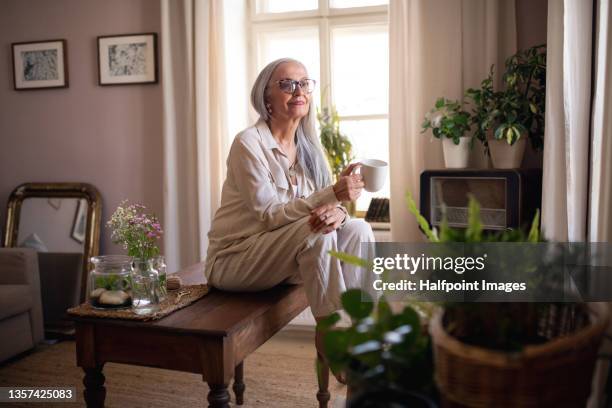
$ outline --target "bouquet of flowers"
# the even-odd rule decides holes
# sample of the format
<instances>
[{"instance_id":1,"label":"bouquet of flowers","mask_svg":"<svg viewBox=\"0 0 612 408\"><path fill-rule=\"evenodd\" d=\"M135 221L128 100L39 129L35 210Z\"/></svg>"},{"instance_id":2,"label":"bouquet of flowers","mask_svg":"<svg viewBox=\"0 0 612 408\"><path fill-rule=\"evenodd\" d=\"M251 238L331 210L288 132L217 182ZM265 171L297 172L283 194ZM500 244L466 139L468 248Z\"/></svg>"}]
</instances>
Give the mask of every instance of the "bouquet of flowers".
<instances>
[{"instance_id":1,"label":"bouquet of flowers","mask_svg":"<svg viewBox=\"0 0 612 408\"><path fill-rule=\"evenodd\" d=\"M128 255L143 260L151 259L157 257L160 252L157 242L162 235L163 231L159 222L155 215L147 214L145 206L138 204L129 204L127 200L123 200L119 205L109 221L107 222L107 226L113 230L111 237L113 243L122 245L128 251Z\"/></svg>"}]
</instances>

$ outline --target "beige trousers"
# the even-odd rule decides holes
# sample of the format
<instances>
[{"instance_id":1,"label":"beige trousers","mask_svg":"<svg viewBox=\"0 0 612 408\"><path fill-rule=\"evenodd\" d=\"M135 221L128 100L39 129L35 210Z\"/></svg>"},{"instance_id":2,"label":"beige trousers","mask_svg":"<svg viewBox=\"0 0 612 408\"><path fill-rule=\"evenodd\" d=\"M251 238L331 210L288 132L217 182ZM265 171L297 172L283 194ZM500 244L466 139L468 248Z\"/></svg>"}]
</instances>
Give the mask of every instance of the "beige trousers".
<instances>
[{"instance_id":1,"label":"beige trousers","mask_svg":"<svg viewBox=\"0 0 612 408\"><path fill-rule=\"evenodd\" d=\"M360 257L361 242L374 242L374 238L370 225L363 220L349 219L342 229L325 234L311 232L307 216L297 221L272 231L264 233L244 251L225 255L216 258L208 279L211 286L228 291L258 291L268 289L282 283L302 283L314 317L322 317L341 309L340 296L347 288L360 287L364 277L363 269L349 264L344 264L328 253L330 250L349 253Z\"/></svg>"}]
</instances>

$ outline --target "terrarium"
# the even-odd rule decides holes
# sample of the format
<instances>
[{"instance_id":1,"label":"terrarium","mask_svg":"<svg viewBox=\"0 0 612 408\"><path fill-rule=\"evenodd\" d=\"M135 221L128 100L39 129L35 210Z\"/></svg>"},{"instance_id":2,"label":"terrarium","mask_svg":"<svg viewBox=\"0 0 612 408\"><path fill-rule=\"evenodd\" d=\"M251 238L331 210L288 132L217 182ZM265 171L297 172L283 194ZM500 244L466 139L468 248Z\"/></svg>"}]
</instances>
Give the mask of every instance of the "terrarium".
<instances>
[{"instance_id":1,"label":"terrarium","mask_svg":"<svg viewBox=\"0 0 612 408\"><path fill-rule=\"evenodd\" d=\"M128 307L132 305L131 282L130 274L132 258L128 256L117 255L102 256L92 257L90 260L93 265L89 279L89 301L92 306L96 308L107 309L115 309Z\"/></svg>"}]
</instances>

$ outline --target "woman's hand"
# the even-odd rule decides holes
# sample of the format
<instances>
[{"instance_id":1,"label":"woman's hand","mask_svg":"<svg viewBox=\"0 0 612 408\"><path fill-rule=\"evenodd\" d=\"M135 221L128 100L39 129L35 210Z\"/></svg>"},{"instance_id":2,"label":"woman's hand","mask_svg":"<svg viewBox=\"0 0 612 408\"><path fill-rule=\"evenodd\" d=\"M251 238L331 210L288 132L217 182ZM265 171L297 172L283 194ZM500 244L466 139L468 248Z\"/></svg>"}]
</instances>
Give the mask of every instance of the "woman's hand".
<instances>
[{"instance_id":1,"label":"woman's hand","mask_svg":"<svg viewBox=\"0 0 612 408\"><path fill-rule=\"evenodd\" d=\"M363 163L357 162L356 163L352 163L347 166L340 174L340 177L348 176L352 174L354 170L355 170L361 167Z\"/></svg>"},{"instance_id":2,"label":"woman's hand","mask_svg":"<svg viewBox=\"0 0 612 408\"><path fill-rule=\"evenodd\" d=\"M346 215L343 210L332 204L326 204L311 211L311 215L308 222L313 232L321 232L325 234L329 233L339 228Z\"/></svg>"},{"instance_id":3,"label":"woman's hand","mask_svg":"<svg viewBox=\"0 0 612 408\"><path fill-rule=\"evenodd\" d=\"M346 169L342 171L336 183L333 187L336 198L340 201L354 201L358 199L364 186L361 174L352 174L353 171L361 166L361 163L354 163L349 165Z\"/></svg>"}]
</instances>

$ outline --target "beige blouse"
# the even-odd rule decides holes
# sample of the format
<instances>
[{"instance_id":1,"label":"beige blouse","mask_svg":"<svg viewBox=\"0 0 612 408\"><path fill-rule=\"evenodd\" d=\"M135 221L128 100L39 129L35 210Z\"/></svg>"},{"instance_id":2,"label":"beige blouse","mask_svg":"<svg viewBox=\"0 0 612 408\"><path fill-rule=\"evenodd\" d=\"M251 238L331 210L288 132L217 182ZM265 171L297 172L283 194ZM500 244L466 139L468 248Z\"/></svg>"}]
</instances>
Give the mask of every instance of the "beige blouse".
<instances>
[{"instance_id":1,"label":"beige blouse","mask_svg":"<svg viewBox=\"0 0 612 408\"><path fill-rule=\"evenodd\" d=\"M211 229L208 235L209 243L205 272L207 278L216 257L245 250L261 234L278 228L310 215L310 211L324 204L339 204L331 185L316 192L313 182L298 169L297 175L299 197L289 177L289 161L272 135L265 121L260 119L257 123L238 134L233 141L227 161L227 176L222 189L221 205L214 217ZM343 224L349 219L347 214Z\"/></svg>"}]
</instances>

